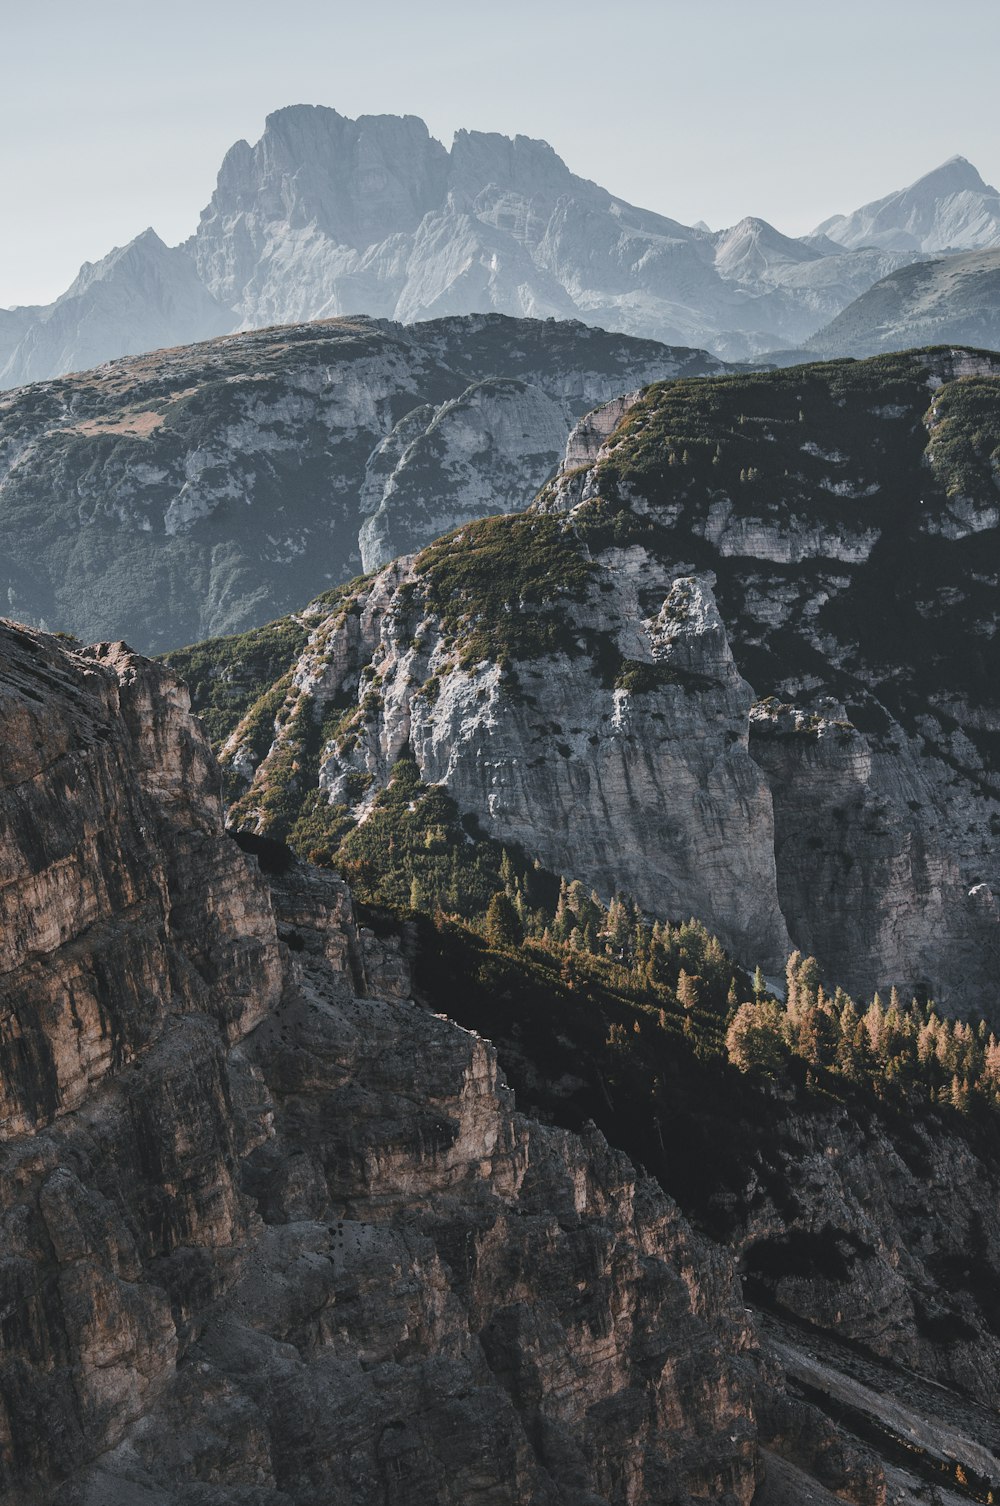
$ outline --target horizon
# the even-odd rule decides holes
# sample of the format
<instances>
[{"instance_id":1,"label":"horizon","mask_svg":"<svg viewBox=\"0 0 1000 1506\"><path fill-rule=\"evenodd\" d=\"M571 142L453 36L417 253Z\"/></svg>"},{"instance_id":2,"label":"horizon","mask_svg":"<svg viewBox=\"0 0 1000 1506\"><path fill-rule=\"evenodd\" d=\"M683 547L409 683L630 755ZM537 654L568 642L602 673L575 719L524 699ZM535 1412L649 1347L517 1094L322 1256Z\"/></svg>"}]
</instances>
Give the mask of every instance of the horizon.
<instances>
[{"instance_id":1,"label":"horizon","mask_svg":"<svg viewBox=\"0 0 1000 1506\"><path fill-rule=\"evenodd\" d=\"M992 183L1000 166L989 76L1000 19L983 0L955 0L946 33L930 0L886 0L876 16L858 0L839 7L835 29L784 0L768 0L750 16L733 0L720 0L709 17L679 3L625 0L612 33L596 0L581 0L570 28L563 9L513 0L504 34L487 42L456 0L437 0L430 25L393 0L375 16L304 0L288 0L278 19L264 0L221 0L210 10L179 0L166 30L152 1L98 0L85 17L63 0L46 0L7 19L7 68L0 108L7 139L20 143L0 167L2 202L32 210L8 216L0 247L0 309L49 302L63 293L80 271L151 227L170 246L193 234L226 152L237 140L258 141L267 115L297 103L315 103L346 115L416 115L445 146L463 129L545 140L576 175L593 180L618 198L691 226L703 221L717 232L752 215L791 237L907 186L959 154ZM964 112L947 125L960 139L943 142L927 90L949 93L961 82ZM835 116L832 96L853 101Z\"/></svg>"}]
</instances>

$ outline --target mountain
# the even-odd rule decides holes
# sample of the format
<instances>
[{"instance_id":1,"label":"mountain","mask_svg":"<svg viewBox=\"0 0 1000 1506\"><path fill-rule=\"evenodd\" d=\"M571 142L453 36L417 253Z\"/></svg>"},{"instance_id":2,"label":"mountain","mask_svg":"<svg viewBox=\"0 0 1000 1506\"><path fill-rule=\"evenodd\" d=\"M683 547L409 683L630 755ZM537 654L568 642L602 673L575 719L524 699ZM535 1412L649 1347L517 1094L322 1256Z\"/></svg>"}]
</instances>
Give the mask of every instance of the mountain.
<instances>
[{"instance_id":1,"label":"mountain","mask_svg":"<svg viewBox=\"0 0 1000 1506\"><path fill-rule=\"evenodd\" d=\"M868 246L896 252L921 252L929 254L991 248L1000 245L1000 191L985 183L974 166L961 156L955 156L905 189L892 193L849 214L830 217L813 232L848 248Z\"/></svg>"},{"instance_id":2,"label":"mountain","mask_svg":"<svg viewBox=\"0 0 1000 1506\"><path fill-rule=\"evenodd\" d=\"M45 311L41 306L25 306L6 310L0 310L0 372L4 369L12 354L28 330Z\"/></svg>"},{"instance_id":3,"label":"mountain","mask_svg":"<svg viewBox=\"0 0 1000 1506\"><path fill-rule=\"evenodd\" d=\"M515 317L581 319L589 324L669 343L699 346L734 360L801 343L873 282L921 253L915 244L847 247L824 235L794 241L757 219L714 234L632 205L570 171L545 141L462 130L447 150L416 117L366 116L351 121L332 109L300 105L274 112L255 146L241 140L226 154L211 201L189 241L168 251L150 231L92 268L51 308L8 311L0 325L0 386L61 375L122 354L185 343L223 330L362 314L406 323L491 310Z\"/></svg>"},{"instance_id":4,"label":"mountain","mask_svg":"<svg viewBox=\"0 0 1000 1506\"><path fill-rule=\"evenodd\" d=\"M222 830L216 768L175 680L118 644L75 654L55 640L0 622L0 809L6 881L1 890L5 1023L0 1053L5 1168L0 1183L5 1313L0 1493L9 1506L124 1501L173 1506L199 1498L230 1506L376 1506L380 1502L534 1501L559 1506L636 1492L667 1499L709 1493L748 1506L758 1468L747 1329L732 1262L692 1230L674 1203L591 1129L581 1138L518 1115L489 1043L408 1001L408 970L397 942L379 940L358 921L347 887L331 876L297 869L272 886Z\"/></svg>"},{"instance_id":5,"label":"mountain","mask_svg":"<svg viewBox=\"0 0 1000 1506\"><path fill-rule=\"evenodd\" d=\"M904 258L901 253L866 246L846 252L826 237L787 238L763 220L749 218L715 236L715 265L723 277L750 297L761 327L769 321L793 340L798 340L820 320L832 318L881 279L897 269ZM714 348L740 351L739 341L715 339ZM745 353L759 353L762 348L757 338L745 346ZM766 360L774 359L769 351Z\"/></svg>"},{"instance_id":6,"label":"mountain","mask_svg":"<svg viewBox=\"0 0 1000 1506\"><path fill-rule=\"evenodd\" d=\"M862 996L895 985L958 1014L995 1013L998 787L994 649L1000 517L1000 359L959 349L661 385L590 416L569 440L564 474L524 513L471 525L298 617L298 639L219 731L238 824L334 854L349 823L366 819L405 750L428 785L443 787L477 829L524 849L608 899L621 890L653 916L699 916L744 963L775 974L793 945L817 958L825 976ZM196 670L208 694L241 678L239 645L221 643L171 661Z\"/></svg>"},{"instance_id":7,"label":"mountain","mask_svg":"<svg viewBox=\"0 0 1000 1506\"><path fill-rule=\"evenodd\" d=\"M117 248L95 264L85 264L73 284L51 307L29 311L36 316L28 323L22 317L15 344L8 334L6 360L0 367L0 389L90 367L132 353L210 338L233 329L238 322L232 312L216 300L200 281L195 264L181 248L168 248L150 228L126 246ZM29 312L15 309L15 316Z\"/></svg>"},{"instance_id":8,"label":"mountain","mask_svg":"<svg viewBox=\"0 0 1000 1506\"><path fill-rule=\"evenodd\" d=\"M0 1491L10 1506L161 1506L464 1505L471 1500L568 1506L716 1501L722 1506L767 1506L987 1501L1000 1484L1000 1362L995 1273L1000 1266L1000 1176L995 1097L963 1111L887 1074L875 1094L819 1066L775 1076L719 1059L716 987L751 995L751 983L695 924L658 932L650 963L666 961L669 986L626 961L634 936L589 954L572 943L493 944L472 924L359 908L342 878L294 860L282 844L223 834L215 764L176 678L117 643L80 651L53 637L0 622L0 823L7 881L0 887L5 1023L0 1039L4 1320ZM420 790L399 760L395 806L372 815L389 860L412 840L426 861L452 840L440 791ZM803 965L789 968L804 1026L819 1006ZM517 1107L494 1048L473 1022L490 1023L520 1087ZM970 1043L923 1020L922 1034L969 1056ZM454 858L485 851L466 831ZM644 1172L619 1147L641 1146ZM773 996L740 1010L779 1009Z\"/></svg>"},{"instance_id":9,"label":"mountain","mask_svg":"<svg viewBox=\"0 0 1000 1506\"><path fill-rule=\"evenodd\" d=\"M966 253L898 269L872 286L806 342L806 351L829 356L862 356L926 344L964 343L987 348L1000 348L1000 248Z\"/></svg>"},{"instance_id":10,"label":"mountain","mask_svg":"<svg viewBox=\"0 0 1000 1506\"><path fill-rule=\"evenodd\" d=\"M214 633L239 631L299 605L313 594L431 539L462 521L525 506L557 467L572 423L597 402L668 376L720 371L721 363L703 353L608 334L582 325L481 315L409 326L367 319L339 320L243 335L107 364L96 371L19 389L0 398L0 600L23 620L80 633L85 639L126 637L143 648L166 648Z\"/></svg>"},{"instance_id":11,"label":"mountain","mask_svg":"<svg viewBox=\"0 0 1000 1506\"><path fill-rule=\"evenodd\" d=\"M712 237L615 199L607 191L571 173L545 142L461 130L448 153L415 118L365 117L350 122L332 110L298 106L269 115L264 135L254 148L239 142L223 164L215 194L188 246L209 289L233 306L248 325L362 311L410 321L486 308L517 316L582 316L592 323L687 344L689 332L742 320L744 304L714 271Z\"/></svg>"}]
</instances>

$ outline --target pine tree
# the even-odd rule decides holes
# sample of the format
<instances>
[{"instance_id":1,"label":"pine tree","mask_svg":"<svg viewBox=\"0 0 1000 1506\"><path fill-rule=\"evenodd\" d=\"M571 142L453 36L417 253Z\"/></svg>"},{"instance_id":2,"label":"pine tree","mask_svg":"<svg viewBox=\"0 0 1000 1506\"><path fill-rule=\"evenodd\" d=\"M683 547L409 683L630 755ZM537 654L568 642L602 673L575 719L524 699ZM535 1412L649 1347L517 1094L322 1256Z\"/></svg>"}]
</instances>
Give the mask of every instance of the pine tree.
<instances>
[{"instance_id":1,"label":"pine tree","mask_svg":"<svg viewBox=\"0 0 1000 1506\"><path fill-rule=\"evenodd\" d=\"M819 992L821 984L819 966L815 958L810 956L800 961L797 971L797 998L800 1005L814 1005L818 1002Z\"/></svg>"},{"instance_id":2,"label":"pine tree","mask_svg":"<svg viewBox=\"0 0 1000 1506\"><path fill-rule=\"evenodd\" d=\"M487 908L485 921L486 939L491 948L502 949L512 949L520 946L523 939L523 932L520 921L512 901L505 891L500 890L493 895Z\"/></svg>"},{"instance_id":3,"label":"pine tree","mask_svg":"<svg viewBox=\"0 0 1000 1506\"><path fill-rule=\"evenodd\" d=\"M682 968L679 972L676 989L677 999L682 1008L689 1011L697 1006L699 1002L698 986L695 980Z\"/></svg>"},{"instance_id":4,"label":"pine tree","mask_svg":"<svg viewBox=\"0 0 1000 1506\"><path fill-rule=\"evenodd\" d=\"M800 952L796 950L791 953L787 961L785 970L786 988L785 1007L789 1015L794 1017L796 1013L798 1000L798 969L802 959Z\"/></svg>"},{"instance_id":5,"label":"pine tree","mask_svg":"<svg viewBox=\"0 0 1000 1506\"><path fill-rule=\"evenodd\" d=\"M876 992L864 1016L864 1023L868 1036L871 1049L877 1057L882 1058L885 1044L885 1018L879 994Z\"/></svg>"},{"instance_id":6,"label":"pine tree","mask_svg":"<svg viewBox=\"0 0 1000 1506\"><path fill-rule=\"evenodd\" d=\"M574 923L573 916L568 904L568 886L564 877L560 882L560 889L555 914L552 925L552 937L558 943L563 943L567 940Z\"/></svg>"},{"instance_id":7,"label":"pine tree","mask_svg":"<svg viewBox=\"0 0 1000 1506\"><path fill-rule=\"evenodd\" d=\"M616 895L612 900L608 913L606 930L609 946L615 952L621 954L624 950L630 937L631 927L629 913L620 895Z\"/></svg>"},{"instance_id":8,"label":"pine tree","mask_svg":"<svg viewBox=\"0 0 1000 1506\"><path fill-rule=\"evenodd\" d=\"M765 1000L760 1003L743 1003L727 1031L726 1044L730 1061L743 1072L777 1073L783 1065L784 1055L781 1028L781 1010L773 1000Z\"/></svg>"}]
</instances>

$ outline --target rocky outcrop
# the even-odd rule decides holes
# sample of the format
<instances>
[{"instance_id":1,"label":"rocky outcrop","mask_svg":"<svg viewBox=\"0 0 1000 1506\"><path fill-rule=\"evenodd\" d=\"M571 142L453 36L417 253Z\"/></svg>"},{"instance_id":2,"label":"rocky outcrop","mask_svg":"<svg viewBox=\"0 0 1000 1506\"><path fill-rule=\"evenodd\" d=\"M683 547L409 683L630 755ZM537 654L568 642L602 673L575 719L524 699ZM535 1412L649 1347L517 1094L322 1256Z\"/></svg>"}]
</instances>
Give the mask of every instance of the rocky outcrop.
<instances>
[{"instance_id":1,"label":"rocky outcrop","mask_svg":"<svg viewBox=\"0 0 1000 1506\"><path fill-rule=\"evenodd\" d=\"M997 421L997 365L992 357L946 350L857 367L837 366L659 388L588 418L569 440L567 469L523 517L471 527L379 577L331 612L317 606L275 730L256 713L232 735L223 757L249 786L233 819L264 827L302 725L333 726L313 764L302 763L291 793L315 779L330 801L363 817L405 747L428 782L439 782L492 834L537 853L552 870L581 878L607 898L620 887L657 916L697 914L749 964L775 965L789 941L818 957L829 979L862 994L891 985L932 997L954 1013L993 1013L999 882L994 838L1000 816L993 740L998 729L991 646L996 626L996 480L988 437Z\"/></svg>"},{"instance_id":2,"label":"rocky outcrop","mask_svg":"<svg viewBox=\"0 0 1000 1506\"><path fill-rule=\"evenodd\" d=\"M573 418L570 408L531 384L509 380L476 384L458 398L436 410L417 409L400 422L370 459L360 506L367 512L359 534L362 568L368 573L450 531L459 522L472 521L506 509L508 499L531 497L557 468Z\"/></svg>"},{"instance_id":3,"label":"rocky outcrop","mask_svg":"<svg viewBox=\"0 0 1000 1506\"><path fill-rule=\"evenodd\" d=\"M841 1499L863 1506L915 1506L937 1488L948 1503L984 1499L1000 1485L998 1407L996 1152L989 1129L934 1115L902 1123L873 1106L679 1077L671 1088L668 1166L688 1188L691 1210L732 1247L715 1244L591 1125L576 1135L555 1126L559 1097L536 1069L531 1090L550 1123L518 1113L489 1041L412 1001L408 959L392 929L366 929L342 880L261 848L270 878L222 832L216 768L176 680L118 643L83 651L3 622L0 780L4 1150L0 1170L4 1341L0 1364L0 1491L11 1506L103 1506L107 1502L378 1506L435 1501L631 1506L699 1501L761 1506ZM711 604L696 583L677 585L657 642L678 672L717 675L739 690ZM529 1034L498 1047L521 1071ZM732 1255L763 1317L746 1308ZM561 1067L579 1067L567 1038Z\"/></svg>"},{"instance_id":4,"label":"rocky outcrop","mask_svg":"<svg viewBox=\"0 0 1000 1506\"><path fill-rule=\"evenodd\" d=\"M589 407L639 383L722 369L714 358L585 328L484 316L433 322L409 328L363 318L235 337L121 362L67 380L24 389L0 399L0 602L17 618L91 638L125 636L145 649L173 647L213 633L233 633L300 606L312 595L415 546L469 518L522 507L555 471L569 428Z\"/></svg>"},{"instance_id":5,"label":"rocky outcrop","mask_svg":"<svg viewBox=\"0 0 1000 1506\"><path fill-rule=\"evenodd\" d=\"M348 890L334 877L296 868L268 887L254 863L222 831L215 767L174 679L118 644L81 652L5 623L2 641L3 1021L0 1060L5 1136L0 1181L4 1341L0 1365L0 1491L11 1506L93 1506L110 1501L271 1503L498 1502L633 1503L706 1499L749 1506L759 1477L753 1407L757 1350L729 1257L695 1234L672 1202L593 1131L579 1138L519 1116L489 1043L406 1000L406 965L395 946L358 927Z\"/></svg>"},{"instance_id":6,"label":"rocky outcrop","mask_svg":"<svg viewBox=\"0 0 1000 1506\"><path fill-rule=\"evenodd\" d=\"M186 714L186 696L170 679L122 647L72 655L51 640L3 626L3 947L5 1057L0 1091L7 1134L26 1134L68 1112L149 1047L168 1013L210 1012L223 1034L234 1038L258 1020L278 987L276 948L267 901L243 880L239 855L206 838L218 825L219 799L216 769ZM200 941L193 932L182 968L172 929L187 907L203 911L226 901L230 912ZM167 999L159 997L164 979L176 978ZM220 975L228 985L215 997L211 988Z\"/></svg>"},{"instance_id":7,"label":"rocky outcrop","mask_svg":"<svg viewBox=\"0 0 1000 1506\"><path fill-rule=\"evenodd\" d=\"M582 599L558 593L557 650L517 665L516 683L491 662L456 664L454 637L421 606L422 573L404 560L361 595L355 612L319 621L294 673L296 691L317 719L352 693L364 699L358 715L319 760L318 783L332 805L346 802L359 781L370 799L387 781L404 746L412 752L423 780L444 783L463 810L474 813L493 831L533 852L551 869L577 874L609 895L622 888L653 914L706 914L729 946L779 969L790 945L777 897L772 806L764 779L746 751L752 693L736 668L709 584L698 577L670 580L637 551L611 555L587 582ZM286 739L279 734L236 818L240 823L257 821L255 802L285 759ZM238 728L223 752L224 761L242 761L243 732ZM539 548L538 525L528 525L515 549ZM660 611L643 616L642 601L660 594ZM442 561L461 541L440 546ZM494 569L484 548L484 569Z\"/></svg>"}]
</instances>

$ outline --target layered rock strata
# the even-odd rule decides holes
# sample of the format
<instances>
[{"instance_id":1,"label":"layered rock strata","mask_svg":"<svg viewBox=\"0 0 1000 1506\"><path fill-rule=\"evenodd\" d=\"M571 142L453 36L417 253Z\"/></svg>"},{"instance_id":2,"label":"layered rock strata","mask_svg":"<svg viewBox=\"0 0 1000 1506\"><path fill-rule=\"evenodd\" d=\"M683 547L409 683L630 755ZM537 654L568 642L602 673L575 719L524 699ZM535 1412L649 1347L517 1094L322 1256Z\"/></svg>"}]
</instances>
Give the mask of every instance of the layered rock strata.
<instances>
[{"instance_id":1,"label":"layered rock strata","mask_svg":"<svg viewBox=\"0 0 1000 1506\"><path fill-rule=\"evenodd\" d=\"M673 1203L595 1133L579 1138L520 1117L488 1043L407 1001L403 958L357 925L348 891L335 877L295 869L269 891L256 865L222 831L215 767L175 680L120 645L79 652L6 623L0 626L3 998L1 1202L4 1310L0 1386L0 1493L12 1506L213 1503L554 1502L751 1501L759 1475L752 1402L755 1345L730 1259L694 1234Z\"/></svg>"}]
</instances>

